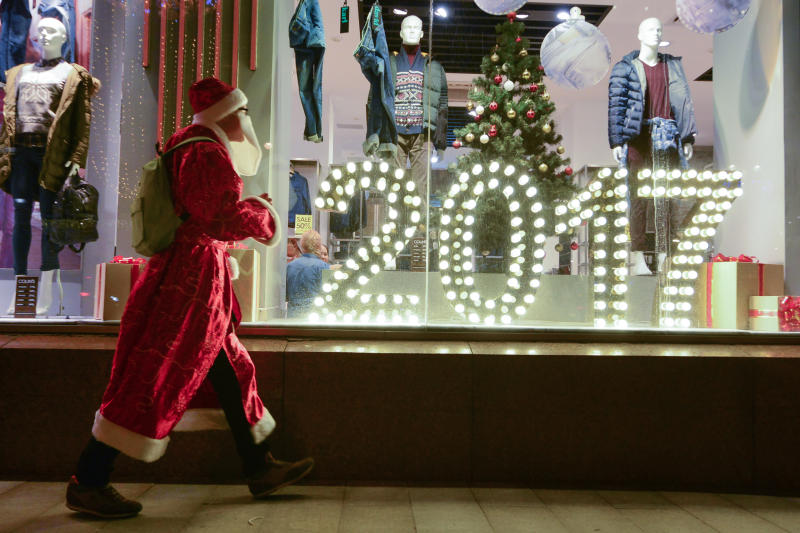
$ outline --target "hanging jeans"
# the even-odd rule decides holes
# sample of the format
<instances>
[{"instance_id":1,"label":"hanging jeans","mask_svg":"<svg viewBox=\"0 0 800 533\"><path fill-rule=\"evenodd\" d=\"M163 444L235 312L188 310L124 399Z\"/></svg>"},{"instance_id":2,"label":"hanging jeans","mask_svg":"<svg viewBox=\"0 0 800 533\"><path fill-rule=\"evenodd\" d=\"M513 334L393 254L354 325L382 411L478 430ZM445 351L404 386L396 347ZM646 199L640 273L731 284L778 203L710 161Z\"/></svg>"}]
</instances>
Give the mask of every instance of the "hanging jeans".
<instances>
[{"instance_id":1,"label":"hanging jeans","mask_svg":"<svg viewBox=\"0 0 800 533\"><path fill-rule=\"evenodd\" d=\"M31 23L31 16L28 6L28 0L3 0L0 6L0 22L2 26L0 30L0 81L6 82L5 72L9 69L25 62L28 34Z\"/></svg>"},{"instance_id":2,"label":"hanging jeans","mask_svg":"<svg viewBox=\"0 0 800 533\"><path fill-rule=\"evenodd\" d=\"M321 11L318 0L300 0L296 10L290 22L289 33L290 45L295 51L295 58L300 98L306 120L304 132L304 139L313 142L322 142L322 73L325 44L324 31Z\"/></svg>"},{"instance_id":3,"label":"hanging jeans","mask_svg":"<svg viewBox=\"0 0 800 533\"><path fill-rule=\"evenodd\" d=\"M41 271L60 269L58 253L63 248L50 242L47 221L52 218L52 210L57 194L40 186L38 182L45 150L45 147L16 147L11 162L10 187L14 205L14 226L12 240L14 255L14 275L27 275L27 259L32 239L31 220L35 201L39 202L42 221L41 244L42 261Z\"/></svg>"},{"instance_id":4,"label":"hanging jeans","mask_svg":"<svg viewBox=\"0 0 800 533\"><path fill-rule=\"evenodd\" d=\"M636 183L635 178L639 171L648 168L652 170L664 169L669 170L676 168L687 169L689 164L685 157L676 120L661 118L653 118L645 121L646 131L626 145L623 166L628 168L631 183ZM654 220L655 238L655 252L660 253L669 253L672 233L679 228L680 220L675 219L674 201L666 198L639 198L638 193L638 185L629 188L630 206L630 219L631 251L647 251L646 236L648 220Z\"/></svg>"},{"instance_id":5,"label":"hanging jeans","mask_svg":"<svg viewBox=\"0 0 800 533\"><path fill-rule=\"evenodd\" d=\"M367 109L367 136L363 146L364 154L369 156L377 154L383 160L394 161L397 151L397 132L394 107L394 80L391 72L388 47L379 7L377 4L372 7L365 23L361 41L354 54L361 67L362 72L370 83L370 91Z\"/></svg>"},{"instance_id":6,"label":"hanging jeans","mask_svg":"<svg viewBox=\"0 0 800 533\"><path fill-rule=\"evenodd\" d=\"M66 61L71 63L75 61L75 45L76 15L74 7L74 0L39 0L37 10L41 17L51 17L60 20L64 25L67 31L67 40L62 47L62 56Z\"/></svg>"}]
</instances>

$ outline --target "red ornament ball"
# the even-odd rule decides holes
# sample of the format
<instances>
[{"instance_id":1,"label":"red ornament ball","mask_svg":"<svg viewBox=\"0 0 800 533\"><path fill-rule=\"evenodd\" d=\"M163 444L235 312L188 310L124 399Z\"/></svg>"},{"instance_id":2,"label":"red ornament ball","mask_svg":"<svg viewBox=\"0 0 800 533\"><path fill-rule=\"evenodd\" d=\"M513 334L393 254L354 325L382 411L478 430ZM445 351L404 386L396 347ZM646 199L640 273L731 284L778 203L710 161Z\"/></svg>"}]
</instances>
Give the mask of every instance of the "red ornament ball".
<instances>
[{"instance_id":1,"label":"red ornament ball","mask_svg":"<svg viewBox=\"0 0 800 533\"><path fill-rule=\"evenodd\" d=\"M541 65L538 65L537 69L540 71L544 71L544 69L543 65L539 64Z\"/></svg>"},{"instance_id":2,"label":"red ornament ball","mask_svg":"<svg viewBox=\"0 0 800 533\"><path fill-rule=\"evenodd\" d=\"M492 101L489 105L489 109L492 111L496 111L498 108L498 103L494 101Z\"/></svg>"},{"instance_id":3,"label":"red ornament ball","mask_svg":"<svg viewBox=\"0 0 800 533\"><path fill-rule=\"evenodd\" d=\"M570 245L571 250L578 250L579 246L579 244L578 243L573 241Z\"/></svg>"},{"instance_id":4,"label":"red ornament ball","mask_svg":"<svg viewBox=\"0 0 800 533\"><path fill-rule=\"evenodd\" d=\"M499 74L495 76L494 77L494 83L498 85L502 83L503 79L501 75Z\"/></svg>"},{"instance_id":5,"label":"red ornament ball","mask_svg":"<svg viewBox=\"0 0 800 533\"><path fill-rule=\"evenodd\" d=\"M516 18L517 14L515 11L512 11L507 14L508 21L513 22Z\"/></svg>"},{"instance_id":6,"label":"red ornament ball","mask_svg":"<svg viewBox=\"0 0 800 533\"><path fill-rule=\"evenodd\" d=\"M566 167L564 171L567 176L571 176L573 174L573 170L570 166Z\"/></svg>"},{"instance_id":7,"label":"red ornament ball","mask_svg":"<svg viewBox=\"0 0 800 533\"><path fill-rule=\"evenodd\" d=\"M521 37L517 36L519 37L516 37L515 42L519 43L522 40Z\"/></svg>"},{"instance_id":8,"label":"red ornament ball","mask_svg":"<svg viewBox=\"0 0 800 533\"><path fill-rule=\"evenodd\" d=\"M536 83L532 83L529 87L530 92L534 92L538 91L539 88L537 84Z\"/></svg>"},{"instance_id":9,"label":"red ornament ball","mask_svg":"<svg viewBox=\"0 0 800 533\"><path fill-rule=\"evenodd\" d=\"M498 133L497 128L495 125L492 125L489 129L488 133L490 137L495 137L497 134Z\"/></svg>"},{"instance_id":10,"label":"red ornament ball","mask_svg":"<svg viewBox=\"0 0 800 533\"><path fill-rule=\"evenodd\" d=\"M462 144L460 140L456 139L452 144L453 148L457 148L455 149L461 148Z\"/></svg>"},{"instance_id":11,"label":"red ornament ball","mask_svg":"<svg viewBox=\"0 0 800 533\"><path fill-rule=\"evenodd\" d=\"M527 118L531 120L532 120L536 117L536 113L533 109L529 109L526 113Z\"/></svg>"},{"instance_id":12,"label":"red ornament ball","mask_svg":"<svg viewBox=\"0 0 800 533\"><path fill-rule=\"evenodd\" d=\"M476 122L478 122L482 119L482 115L475 115L474 119L475 119Z\"/></svg>"}]
</instances>

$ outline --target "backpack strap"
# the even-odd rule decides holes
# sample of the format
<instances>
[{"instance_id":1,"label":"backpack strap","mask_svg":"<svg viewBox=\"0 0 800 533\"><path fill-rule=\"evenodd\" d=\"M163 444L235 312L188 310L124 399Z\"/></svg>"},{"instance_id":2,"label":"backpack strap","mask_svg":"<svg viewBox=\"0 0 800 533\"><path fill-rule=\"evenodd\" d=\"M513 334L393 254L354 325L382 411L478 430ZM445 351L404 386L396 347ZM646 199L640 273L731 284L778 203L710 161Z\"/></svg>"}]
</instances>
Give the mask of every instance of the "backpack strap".
<instances>
[{"instance_id":1,"label":"backpack strap","mask_svg":"<svg viewBox=\"0 0 800 533\"><path fill-rule=\"evenodd\" d=\"M217 141L209 137L201 136L192 137L181 142L172 147L161 154L162 158L166 156L173 151L180 147L190 143L207 141L219 144Z\"/></svg>"}]
</instances>

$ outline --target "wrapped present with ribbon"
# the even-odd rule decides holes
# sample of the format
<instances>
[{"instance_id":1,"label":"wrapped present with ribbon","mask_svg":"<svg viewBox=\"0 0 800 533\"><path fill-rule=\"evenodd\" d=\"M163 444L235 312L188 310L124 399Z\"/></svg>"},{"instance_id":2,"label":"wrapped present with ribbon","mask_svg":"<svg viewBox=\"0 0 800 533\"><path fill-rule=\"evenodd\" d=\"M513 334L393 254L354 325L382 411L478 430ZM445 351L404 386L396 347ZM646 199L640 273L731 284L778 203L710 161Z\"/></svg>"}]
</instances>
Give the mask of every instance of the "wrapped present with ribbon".
<instances>
[{"instance_id":1,"label":"wrapped present with ribbon","mask_svg":"<svg viewBox=\"0 0 800 533\"><path fill-rule=\"evenodd\" d=\"M742 255L731 257L718 254L708 263L701 264L695 293L696 297L695 304L697 323L702 327L722 329L747 329L750 325L750 298L756 296L781 296L784 292L784 266L779 265L759 263L755 257Z\"/></svg>"},{"instance_id":2,"label":"wrapped present with ribbon","mask_svg":"<svg viewBox=\"0 0 800 533\"><path fill-rule=\"evenodd\" d=\"M750 296L749 323L749 329L754 331L779 332L778 313L779 300L782 298L778 296Z\"/></svg>"},{"instance_id":3,"label":"wrapped present with ribbon","mask_svg":"<svg viewBox=\"0 0 800 533\"><path fill-rule=\"evenodd\" d=\"M109 262L96 265L94 312L94 319L107 321L120 320L132 288L145 268L146 261L141 258L116 256Z\"/></svg>"},{"instance_id":4,"label":"wrapped present with ribbon","mask_svg":"<svg viewBox=\"0 0 800 533\"><path fill-rule=\"evenodd\" d=\"M778 302L778 326L780 331L787 332L800 332L800 296L782 296Z\"/></svg>"},{"instance_id":5,"label":"wrapped present with ribbon","mask_svg":"<svg viewBox=\"0 0 800 533\"><path fill-rule=\"evenodd\" d=\"M259 268L260 264L260 257L257 251L253 249L228 247L227 252L238 266L238 277L233 275L233 290L239 304L242 322L256 322L258 318Z\"/></svg>"}]
</instances>

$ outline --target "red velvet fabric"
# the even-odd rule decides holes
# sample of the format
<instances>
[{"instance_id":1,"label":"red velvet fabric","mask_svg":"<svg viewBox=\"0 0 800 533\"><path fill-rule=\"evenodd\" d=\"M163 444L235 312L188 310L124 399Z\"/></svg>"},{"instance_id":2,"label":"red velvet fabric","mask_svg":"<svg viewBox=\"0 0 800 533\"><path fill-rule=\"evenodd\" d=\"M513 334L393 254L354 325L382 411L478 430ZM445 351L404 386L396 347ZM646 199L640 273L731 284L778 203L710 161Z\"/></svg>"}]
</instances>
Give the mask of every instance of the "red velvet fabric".
<instances>
[{"instance_id":1,"label":"red velvet fabric","mask_svg":"<svg viewBox=\"0 0 800 533\"><path fill-rule=\"evenodd\" d=\"M198 142L182 147L174 152L170 163L176 211L191 215L178 229L175 240L169 248L151 258L132 291L123 314L110 380L102 401L101 414L110 421L143 436L160 439L168 435L189 406L207 406L216 398L205 378L218 353L224 348L242 388L242 399L248 421L254 426L264 415L264 407L258 395L253 362L234 332L238 320L224 241L237 241L253 236L268 240L274 235L275 223L267 208L256 201L239 201L243 186L222 143ZM194 124L179 131L167 142L167 148L189 137L200 136L217 137L210 129Z\"/></svg>"},{"instance_id":2,"label":"red velvet fabric","mask_svg":"<svg viewBox=\"0 0 800 533\"><path fill-rule=\"evenodd\" d=\"M192 84L189 90L189 100L194 113L199 113L222 99L235 89L233 87L215 78L206 78Z\"/></svg>"}]
</instances>

